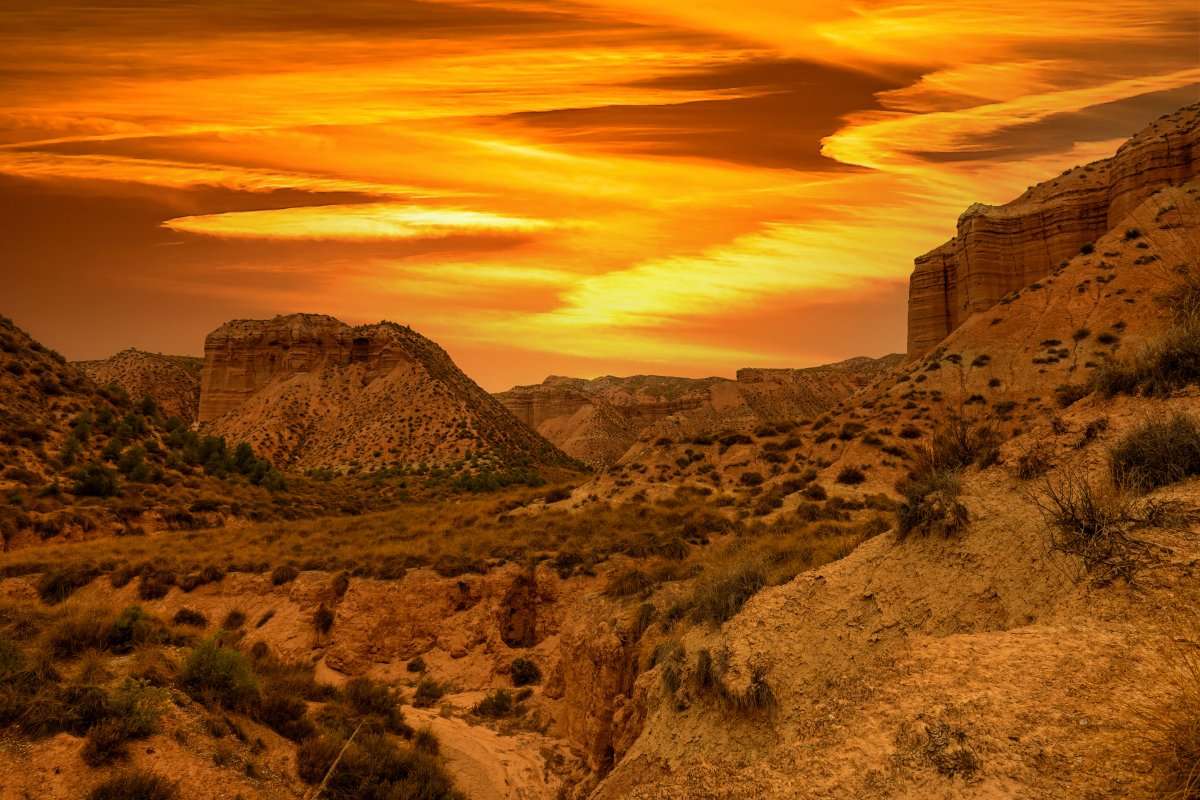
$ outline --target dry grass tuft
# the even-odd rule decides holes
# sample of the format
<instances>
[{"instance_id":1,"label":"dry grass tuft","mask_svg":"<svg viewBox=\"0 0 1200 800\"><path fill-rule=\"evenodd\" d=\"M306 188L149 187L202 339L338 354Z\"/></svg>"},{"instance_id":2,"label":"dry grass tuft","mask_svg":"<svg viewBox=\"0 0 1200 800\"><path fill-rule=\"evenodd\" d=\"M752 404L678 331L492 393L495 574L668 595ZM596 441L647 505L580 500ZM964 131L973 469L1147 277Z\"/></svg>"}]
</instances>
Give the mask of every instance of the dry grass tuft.
<instances>
[{"instance_id":1,"label":"dry grass tuft","mask_svg":"<svg viewBox=\"0 0 1200 800\"><path fill-rule=\"evenodd\" d=\"M1032 499L1050 529L1050 549L1079 558L1085 571L1096 585L1104 585L1120 579L1132 582L1138 572L1154 560L1154 547L1130 534L1138 529L1158 525L1165 521L1169 509L1160 503L1138 504L1120 488L1106 482L1094 482L1078 472L1066 472L1058 478L1047 478Z\"/></svg>"},{"instance_id":2,"label":"dry grass tuft","mask_svg":"<svg viewBox=\"0 0 1200 800\"><path fill-rule=\"evenodd\" d=\"M1192 635L1175 637L1171 651L1167 654L1170 670L1167 678L1170 697L1168 701L1146 711L1144 715L1148 726L1149 758L1157 773L1157 796L1165 800L1194 800L1200 796L1200 642ZM1194 623L1190 627L1194 631L1197 627Z\"/></svg>"},{"instance_id":3,"label":"dry grass tuft","mask_svg":"<svg viewBox=\"0 0 1200 800\"><path fill-rule=\"evenodd\" d=\"M1166 420L1147 420L1122 438L1110 451L1111 475L1116 484L1144 493L1200 474L1200 421L1188 414L1178 413Z\"/></svg>"}]
</instances>

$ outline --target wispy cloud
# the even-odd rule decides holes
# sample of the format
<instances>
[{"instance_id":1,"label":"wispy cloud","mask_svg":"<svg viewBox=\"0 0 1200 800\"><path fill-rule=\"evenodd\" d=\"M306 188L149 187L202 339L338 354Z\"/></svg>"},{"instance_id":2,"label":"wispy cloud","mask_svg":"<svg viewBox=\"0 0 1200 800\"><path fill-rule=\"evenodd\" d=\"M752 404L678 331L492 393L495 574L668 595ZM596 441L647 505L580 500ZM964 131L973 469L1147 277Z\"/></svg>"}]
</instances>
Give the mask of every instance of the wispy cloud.
<instances>
[{"instance_id":1,"label":"wispy cloud","mask_svg":"<svg viewBox=\"0 0 1200 800\"><path fill-rule=\"evenodd\" d=\"M891 301L917 254L948 236L960 209L971 201L1003 202L1045 175L1101 154L1200 83L1195 57L1200 13L1193 0L1113 0L1098 6L1089 0L866 0L852 5L790 0L346 0L335 4L153 1L131 5L43 2L7 10L0 26L0 198L11 211L0 223L10 260L45 280L14 281L9 310L50 319L71 354L130 344L95 336L103 308L137 305L164 336L138 342L155 350L201 340L205 326L228 316L314 308L356 319L395 317L417 323L449 347L489 353L488 375L503 375L494 353L512 352L513 376L568 363L645 364L727 374L744 363L813 358L815 340L877 353L902 346L902 313L863 326L859 303ZM84 282L90 295L69 308L55 288ZM177 326L171 303L186 305L196 328Z\"/></svg>"},{"instance_id":2,"label":"wispy cloud","mask_svg":"<svg viewBox=\"0 0 1200 800\"><path fill-rule=\"evenodd\" d=\"M230 238L372 240L431 238L462 234L528 234L554 227L552 222L473 210L390 203L311 206L178 217L164 222L164 226L176 231Z\"/></svg>"}]
</instances>

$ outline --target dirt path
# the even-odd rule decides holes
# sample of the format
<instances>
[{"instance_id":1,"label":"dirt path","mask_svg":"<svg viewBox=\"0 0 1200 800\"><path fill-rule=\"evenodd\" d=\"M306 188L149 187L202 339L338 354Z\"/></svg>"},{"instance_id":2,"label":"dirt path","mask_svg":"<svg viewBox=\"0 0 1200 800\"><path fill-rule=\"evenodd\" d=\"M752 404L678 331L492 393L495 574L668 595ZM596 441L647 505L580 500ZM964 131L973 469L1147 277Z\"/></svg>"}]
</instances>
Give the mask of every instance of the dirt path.
<instances>
[{"instance_id":1,"label":"dirt path","mask_svg":"<svg viewBox=\"0 0 1200 800\"><path fill-rule=\"evenodd\" d=\"M472 800L554 800L560 780L549 772L541 753L545 740L536 734L526 733L510 736L502 735L482 725L472 725L459 718L446 718L424 709L405 707L405 716L417 729L428 724L437 737L448 767L458 786Z\"/></svg>"}]
</instances>

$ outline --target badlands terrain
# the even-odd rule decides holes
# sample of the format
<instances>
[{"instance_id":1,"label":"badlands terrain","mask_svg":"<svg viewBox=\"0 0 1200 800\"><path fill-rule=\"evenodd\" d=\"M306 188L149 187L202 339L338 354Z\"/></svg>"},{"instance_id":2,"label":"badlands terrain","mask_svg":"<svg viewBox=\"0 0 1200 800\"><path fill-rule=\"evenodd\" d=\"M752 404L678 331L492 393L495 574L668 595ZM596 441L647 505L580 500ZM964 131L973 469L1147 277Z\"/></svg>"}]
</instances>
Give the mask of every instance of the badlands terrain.
<instances>
[{"instance_id":1,"label":"badlands terrain","mask_svg":"<svg viewBox=\"0 0 1200 800\"><path fill-rule=\"evenodd\" d=\"M207 336L202 362L127 350L104 362L68 363L5 319L0 326L0 534L0 798L672 798L1090 798L1200 798L1200 106L1158 119L1106 160L1067 171L1005 205L967 208L951 241L917 259L910 287L908 353L805 369L743 370L735 378L556 378L489 396L432 341L393 322L354 327L315 313L228 322Z\"/></svg>"}]
</instances>

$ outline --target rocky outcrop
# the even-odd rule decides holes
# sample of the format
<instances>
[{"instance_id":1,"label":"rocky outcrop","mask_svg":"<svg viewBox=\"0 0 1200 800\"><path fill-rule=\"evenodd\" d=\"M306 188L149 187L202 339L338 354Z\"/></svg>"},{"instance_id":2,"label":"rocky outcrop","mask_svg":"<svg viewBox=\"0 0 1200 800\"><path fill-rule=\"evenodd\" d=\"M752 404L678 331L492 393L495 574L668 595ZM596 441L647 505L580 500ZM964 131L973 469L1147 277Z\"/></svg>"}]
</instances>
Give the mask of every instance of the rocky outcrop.
<instances>
[{"instance_id":1,"label":"rocky outcrop","mask_svg":"<svg viewBox=\"0 0 1200 800\"><path fill-rule=\"evenodd\" d=\"M518 421L507 409L462 373L442 348L409 328L389 322L353 327L325 315L297 314L266 320L237 320L225 324L206 337L199 420L214 432L250 444L280 465L297 467L390 466L436 465L466 460L489 464L565 464L569 460L551 444Z\"/></svg>"},{"instance_id":2,"label":"rocky outcrop","mask_svg":"<svg viewBox=\"0 0 1200 800\"><path fill-rule=\"evenodd\" d=\"M597 468L617 462L637 441L664 431L670 433L683 429L698 431L723 427L752 428L761 424L821 414L901 361L901 356L887 356L878 359L857 358L829 365L803 369L741 369L736 380L715 377L699 379L659 376L603 377L592 380L550 376L541 385L521 386L496 395L516 416L572 456Z\"/></svg>"},{"instance_id":3,"label":"rocky outcrop","mask_svg":"<svg viewBox=\"0 0 1200 800\"><path fill-rule=\"evenodd\" d=\"M135 402L147 397L155 401L160 411L168 417L176 417L187 423L195 422L198 414L200 395L200 377L203 360L195 357L162 355L129 348L103 360L76 362L78 366L99 386L117 385Z\"/></svg>"},{"instance_id":4,"label":"rocky outcrop","mask_svg":"<svg viewBox=\"0 0 1200 800\"><path fill-rule=\"evenodd\" d=\"M1116 225L1147 197L1166 185L1179 184L1200 173L1200 104L1161 118L1125 143L1113 157L1067 171L1055 179L1032 187L1016 200L1002 206L972 205L959 219L955 238L915 260L909 294L908 353L911 358L925 354L973 314L991 307L1011 292L1038 281Z\"/></svg>"}]
</instances>

